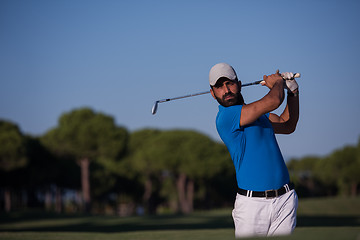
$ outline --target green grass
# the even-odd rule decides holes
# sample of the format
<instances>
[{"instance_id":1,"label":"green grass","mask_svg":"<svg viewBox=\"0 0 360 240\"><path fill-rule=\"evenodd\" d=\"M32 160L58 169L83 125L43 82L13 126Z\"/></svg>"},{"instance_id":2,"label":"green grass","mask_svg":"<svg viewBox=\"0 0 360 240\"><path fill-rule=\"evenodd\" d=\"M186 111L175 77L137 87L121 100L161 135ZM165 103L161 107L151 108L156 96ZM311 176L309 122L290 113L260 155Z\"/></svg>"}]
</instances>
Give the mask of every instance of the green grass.
<instances>
[{"instance_id":1,"label":"green grass","mask_svg":"<svg viewBox=\"0 0 360 240\"><path fill-rule=\"evenodd\" d=\"M146 239L151 240L172 239L170 240L185 239L194 240L234 239L234 232L230 209L223 209L204 212L198 212L188 215L169 215L133 217L98 216L70 215L59 215L37 211L14 212L9 214L0 214L0 239L43 240L57 240L64 239L81 240ZM284 237L275 237L270 239L351 239L360 240L360 198L324 198L320 199L308 199L300 200L298 212L298 225L293 235Z\"/></svg>"},{"instance_id":2,"label":"green grass","mask_svg":"<svg viewBox=\"0 0 360 240\"><path fill-rule=\"evenodd\" d=\"M335 215L339 216L343 215L360 216L360 197L348 197L350 198L342 197L337 197L335 198L322 198L304 199L300 199L299 205L298 214L303 215Z\"/></svg>"}]
</instances>

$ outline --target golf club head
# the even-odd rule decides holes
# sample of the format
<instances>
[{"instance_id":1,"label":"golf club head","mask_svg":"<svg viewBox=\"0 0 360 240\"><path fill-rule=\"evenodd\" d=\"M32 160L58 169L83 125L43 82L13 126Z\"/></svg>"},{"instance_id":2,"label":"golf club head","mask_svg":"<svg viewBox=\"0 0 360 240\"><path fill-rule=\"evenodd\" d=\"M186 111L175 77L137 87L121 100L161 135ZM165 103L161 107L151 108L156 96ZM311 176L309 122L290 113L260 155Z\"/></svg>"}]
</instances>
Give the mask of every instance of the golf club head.
<instances>
[{"instance_id":1,"label":"golf club head","mask_svg":"<svg viewBox=\"0 0 360 240\"><path fill-rule=\"evenodd\" d=\"M152 109L152 113L153 115L156 114L158 106L158 103L160 102L156 101L153 106Z\"/></svg>"}]
</instances>

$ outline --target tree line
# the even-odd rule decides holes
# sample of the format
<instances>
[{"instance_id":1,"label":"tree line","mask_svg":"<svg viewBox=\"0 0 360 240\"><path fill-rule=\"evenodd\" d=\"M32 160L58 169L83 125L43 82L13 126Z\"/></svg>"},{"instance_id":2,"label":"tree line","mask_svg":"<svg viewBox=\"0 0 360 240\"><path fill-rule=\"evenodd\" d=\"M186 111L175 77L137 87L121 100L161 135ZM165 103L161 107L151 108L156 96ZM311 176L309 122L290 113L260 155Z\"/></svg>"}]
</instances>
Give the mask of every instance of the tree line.
<instances>
[{"instance_id":1,"label":"tree line","mask_svg":"<svg viewBox=\"0 0 360 240\"><path fill-rule=\"evenodd\" d=\"M84 107L62 114L59 119L57 126L38 137L24 135L15 124L7 121L0 121L0 168L1 208L6 211L27 207L41 207L59 212L66 211L108 213L127 215L135 212L152 214L162 212L175 212L188 213L198 208L222 207L228 205L234 188L234 176L231 162L225 146L196 131L176 130L163 131L155 129L145 129L129 133L125 127L117 126L111 116Z\"/></svg>"},{"instance_id":2,"label":"tree line","mask_svg":"<svg viewBox=\"0 0 360 240\"><path fill-rule=\"evenodd\" d=\"M0 209L6 211L28 208L44 208L49 211L66 212L79 212L123 215L169 213L189 213L196 209L231 207L236 193L235 173L231 159L224 144L217 142L198 132L189 130L171 130L143 129L130 133L125 127L117 126L111 116L88 108L80 108L62 114L58 121L58 125L41 136L32 136L23 134L17 125L9 121L0 120ZM288 164L291 176L300 197L343 194L357 195L359 191L360 140L358 146L348 146L325 157L307 157L300 159L292 159Z\"/></svg>"},{"instance_id":3,"label":"tree line","mask_svg":"<svg viewBox=\"0 0 360 240\"><path fill-rule=\"evenodd\" d=\"M288 162L287 163L292 181L295 183L297 192L299 196L306 197L331 196L337 195L352 196L358 195L360 190L360 137L356 146L345 146L332 152L331 154L323 157L311 156L307 156L300 159L293 159Z\"/></svg>"}]
</instances>

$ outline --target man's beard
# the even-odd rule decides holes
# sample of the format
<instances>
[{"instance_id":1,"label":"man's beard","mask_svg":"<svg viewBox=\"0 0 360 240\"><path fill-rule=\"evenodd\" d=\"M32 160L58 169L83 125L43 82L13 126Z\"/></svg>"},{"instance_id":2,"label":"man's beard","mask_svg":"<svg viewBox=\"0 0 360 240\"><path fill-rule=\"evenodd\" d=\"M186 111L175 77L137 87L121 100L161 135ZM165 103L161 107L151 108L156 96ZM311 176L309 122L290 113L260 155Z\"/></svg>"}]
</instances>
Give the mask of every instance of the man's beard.
<instances>
[{"instance_id":1,"label":"man's beard","mask_svg":"<svg viewBox=\"0 0 360 240\"><path fill-rule=\"evenodd\" d=\"M216 100L217 100L219 104L225 107L227 107L235 105L242 105L244 102L243 98L240 92L236 93L233 93L231 92L226 94L220 98L216 96ZM229 97L231 98L228 98Z\"/></svg>"}]
</instances>

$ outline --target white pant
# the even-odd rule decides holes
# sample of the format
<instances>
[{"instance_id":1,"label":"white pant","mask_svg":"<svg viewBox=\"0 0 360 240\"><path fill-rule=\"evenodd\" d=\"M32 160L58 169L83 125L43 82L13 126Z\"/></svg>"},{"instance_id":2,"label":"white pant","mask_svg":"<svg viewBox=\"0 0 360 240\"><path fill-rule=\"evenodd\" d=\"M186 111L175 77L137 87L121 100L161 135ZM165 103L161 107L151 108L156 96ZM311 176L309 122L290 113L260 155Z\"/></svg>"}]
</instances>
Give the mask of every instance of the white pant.
<instances>
[{"instance_id":1,"label":"white pant","mask_svg":"<svg viewBox=\"0 0 360 240\"><path fill-rule=\"evenodd\" d=\"M296 225L296 214L298 203L298 198L294 189L278 197L269 199L256 197L248 197L238 194L237 195L232 214L235 226L235 237L270 236L291 234L294 230Z\"/></svg>"}]
</instances>

